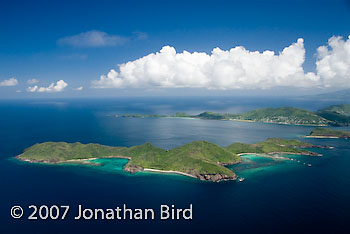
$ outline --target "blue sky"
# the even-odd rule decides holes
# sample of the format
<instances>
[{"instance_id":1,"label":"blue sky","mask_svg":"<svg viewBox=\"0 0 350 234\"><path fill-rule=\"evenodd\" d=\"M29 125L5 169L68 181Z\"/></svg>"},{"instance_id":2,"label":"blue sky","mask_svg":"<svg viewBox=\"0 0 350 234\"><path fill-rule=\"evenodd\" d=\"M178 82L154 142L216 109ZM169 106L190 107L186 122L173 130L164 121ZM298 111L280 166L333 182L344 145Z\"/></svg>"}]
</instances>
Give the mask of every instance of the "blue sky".
<instances>
[{"instance_id":1,"label":"blue sky","mask_svg":"<svg viewBox=\"0 0 350 234\"><path fill-rule=\"evenodd\" d=\"M297 42L298 38L304 38L305 59L302 63L303 73L313 72L317 78L311 77L308 84L297 85L302 91L319 86L322 90L342 88L349 77L348 70L334 70L336 76L331 79L321 72L316 71L317 47L328 44L328 40L333 36L344 37L338 43L346 42L350 33L350 2L345 0L317 1L197 1L77 1L0 1L0 98L43 97L79 97L141 95L159 95L171 93L184 95L196 93L201 94L211 93L228 95L261 88L261 82L241 82L242 79L254 79L255 75L263 77L265 73L251 74L245 67L244 75L233 77L230 82L222 81L222 86L214 84L217 79L225 79L223 74L216 75L211 71L201 71L198 76L203 75L205 81L195 79L187 83L183 81L183 77L177 70L180 65L170 62L164 65L161 58L152 60L170 68L166 72L175 76L170 80L164 81L165 74L143 72L137 77L128 77L128 72L138 72L126 66L124 74L120 73L117 65L138 59L151 53L159 52L165 46L173 47L179 54L184 50L191 52L204 52L210 55L212 50L217 47L224 51L241 45L248 51L275 51L276 55L284 49ZM289 79L282 71L270 78L275 81L262 89L276 89L282 85L283 90L291 85L281 83ZM119 72L103 84L94 82L99 80L101 75L106 75L112 68ZM49 85L62 79L67 85L61 89L50 89ZM335 55L331 58L341 58L345 66L350 66L347 55ZM301 76L298 70L299 64L289 64L294 71L293 76ZM203 64L196 64L188 68L190 74L197 77L197 72L190 72ZM102 45L91 41L91 36L102 37ZM213 66L213 71L220 68L216 59ZM238 66L226 67L232 74ZM16 83L5 83L12 78L16 79ZM28 87L39 86L30 93ZM295 48L295 56L303 57ZM28 79L38 81L28 85ZM136 83L130 82L132 78L139 79ZM73 90L79 87L84 87L81 91ZM336 65L329 67L323 68L336 69ZM157 80L149 75L156 74ZM262 60L257 58L257 65ZM277 62L281 67L285 64ZM118 83L118 78L124 82Z\"/></svg>"}]
</instances>

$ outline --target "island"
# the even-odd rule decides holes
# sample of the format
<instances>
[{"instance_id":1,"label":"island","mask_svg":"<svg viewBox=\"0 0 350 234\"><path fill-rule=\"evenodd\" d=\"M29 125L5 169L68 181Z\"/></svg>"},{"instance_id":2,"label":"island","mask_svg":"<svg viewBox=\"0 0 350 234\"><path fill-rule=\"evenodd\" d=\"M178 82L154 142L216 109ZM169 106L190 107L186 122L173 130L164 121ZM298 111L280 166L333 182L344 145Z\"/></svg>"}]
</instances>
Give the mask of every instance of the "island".
<instances>
[{"instance_id":1,"label":"island","mask_svg":"<svg viewBox=\"0 0 350 234\"><path fill-rule=\"evenodd\" d=\"M131 114L126 114L119 116L122 117L146 118L159 117L165 117L188 118L195 118L213 120L229 120L238 121L259 122L270 123L283 124L298 125L321 126L327 126L333 124L332 121L327 119L312 112L306 110L290 107L280 107L278 108L263 108L255 110L240 114L220 113L208 112L204 112L197 115L191 115L181 112L168 116L151 114L153 115Z\"/></svg>"},{"instance_id":2,"label":"island","mask_svg":"<svg viewBox=\"0 0 350 234\"><path fill-rule=\"evenodd\" d=\"M311 131L309 135L304 137L313 138L341 138L350 139L350 132L348 131L336 130L328 128L317 128L312 131Z\"/></svg>"},{"instance_id":3,"label":"island","mask_svg":"<svg viewBox=\"0 0 350 234\"><path fill-rule=\"evenodd\" d=\"M334 105L317 111L316 114L326 119L330 120L330 124L334 126L349 126L350 124L350 104L344 104L342 105Z\"/></svg>"},{"instance_id":4,"label":"island","mask_svg":"<svg viewBox=\"0 0 350 234\"><path fill-rule=\"evenodd\" d=\"M275 123L281 124L302 125L306 125L325 126L329 124L329 120L326 119L312 112L306 110L290 107L282 107L278 108L264 108L251 111L244 113L239 115L237 119L240 120L248 120L256 122Z\"/></svg>"},{"instance_id":5,"label":"island","mask_svg":"<svg viewBox=\"0 0 350 234\"><path fill-rule=\"evenodd\" d=\"M24 152L16 157L20 160L35 163L53 164L68 163L89 163L90 160L101 158L123 158L128 159L128 163L124 166L123 170L131 173L135 173L141 171L150 171L180 174L202 180L215 182L231 180L235 180L237 176L234 171L230 170L227 166L241 162L241 156L245 154L255 154L264 157L270 157L278 159L282 158L286 154L296 154L314 156L321 156L320 154L304 149L308 148L321 147L295 140L287 140L276 138L270 138L265 141L254 144L235 143L225 147L221 147L215 144L205 141L194 141L179 147L168 150L156 147L150 143L129 147L114 147L91 143L87 144L78 143L52 142L38 143L24 150Z\"/></svg>"}]
</instances>

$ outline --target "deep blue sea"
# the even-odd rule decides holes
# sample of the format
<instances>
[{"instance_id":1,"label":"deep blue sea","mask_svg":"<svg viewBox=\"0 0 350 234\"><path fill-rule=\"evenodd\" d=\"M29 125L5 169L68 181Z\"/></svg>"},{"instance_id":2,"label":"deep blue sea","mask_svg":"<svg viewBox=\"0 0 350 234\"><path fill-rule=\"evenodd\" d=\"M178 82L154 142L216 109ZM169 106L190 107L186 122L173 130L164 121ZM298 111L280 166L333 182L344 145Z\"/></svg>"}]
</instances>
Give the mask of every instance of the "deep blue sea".
<instances>
[{"instance_id":1,"label":"deep blue sea","mask_svg":"<svg viewBox=\"0 0 350 234\"><path fill-rule=\"evenodd\" d=\"M124 113L159 114L172 114L182 111L194 114L203 111L212 111L237 113L261 107L293 106L314 110L337 102L285 98L209 97L166 98L160 97L144 98L32 100L0 100L0 234L21 233L32 234L81 233L218 233L286 234L293 233L349 233L350 209L350 140L340 139L304 139L300 137L309 133L314 127L226 121L165 118L118 118L114 117ZM114 146L131 146L150 142L158 147L169 149L196 140L206 140L225 147L234 142L253 143L265 140L269 137L278 137L290 139L300 139L314 144L335 146L335 149L315 149L324 157L290 156L300 161L277 161L251 156L245 157L242 164L231 167L241 176L247 179L243 182L229 182L217 183L203 182L183 176L148 173L140 173L131 176L121 170L127 160L102 160L102 166L65 165L45 165L20 162L12 158L35 143L54 141L97 143ZM193 220L187 220L135 220L74 220L79 203L87 208L113 208L125 204L131 208L151 208L158 211L161 204L174 205L179 208L188 208L189 204L193 204ZM28 206L33 204L37 206L46 205L70 205L70 212L65 220L27 220L29 211ZM13 219L10 215L10 208L15 205L21 205L26 213L21 219ZM311 163L313 167L308 167L303 163Z\"/></svg>"}]
</instances>

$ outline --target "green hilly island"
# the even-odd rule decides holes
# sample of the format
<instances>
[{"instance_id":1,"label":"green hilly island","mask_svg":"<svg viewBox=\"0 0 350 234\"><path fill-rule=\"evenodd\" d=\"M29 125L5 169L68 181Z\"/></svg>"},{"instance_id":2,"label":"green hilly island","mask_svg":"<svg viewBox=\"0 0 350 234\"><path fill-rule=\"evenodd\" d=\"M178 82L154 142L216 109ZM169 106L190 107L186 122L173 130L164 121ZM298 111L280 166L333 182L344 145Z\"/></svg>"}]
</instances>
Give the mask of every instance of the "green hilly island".
<instances>
[{"instance_id":1,"label":"green hilly island","mask_svg":"<svg viewBox=\"0 0 350 234\"><path fill-rule=\"evenodd\" d=\"M307 137L320 138L350 138L350 132L348 131L336 130L328 128L317 128L313 130Z\"/></svg>"},{"instance_id":2,"label":"green hilly island","mask_svg":"<svg viewBox=\"0 0 350 234\"><path fill-rule=\"evenodd\" d=\"M345 104L341 105L336 105L325 108L318 111L317 112L318 115L331 121L332 124L336 126L349 126L350 124L350 104Z\"/></svg>"},{"instance_id":3,"label":"green hilly island","mask_svg":"<svg viewBox=\"0 0 350 234\"><path fill-rule=\"evenodd\" d=\"M129 147L114 147L97 144L68 143L64 142L48 142L36 144L26 149L16 159L31 162L54 164L59 163L88 163L88 160L99 158L125 158L129 159L128 163L124 166L124 170L133 173L145 170L176 173L182 174L204 180L212 181L235 180L237 177L235 173L225 166L241 162L240 154L254 154L272 157L273 154L298 154L314 156L320 156L316 153L302 149L317 147L313 145L296 140L285 140L276 138L272 138L265 141L254 144L250 144L234 143L227 147L221 147L215 144L205 141L195 141L179 147L169 150L165 150L154 146L150 143Z\"/></svg>"},{"instance_id":4,"label":"green hilly island","mask_svg":"<svg viewBox=\"0 0 350 234\"><path fill-rule=\"evenodd\" d=\"M150 115L136 114L126 114L119 116L122 117L147 118L160 118L164 117L187 118L195 118L213 120L222 120L245 121L258 122L282 124L299 125L322 126L346 126L350 125L350 104L343 105L338 105L332 106L313 112L307 110L291 107L265 108L258 109L239 114L207 112L205 112L195 115L191 115L183 112L179 112L174 115L170 115L170 116L154 114Z\"/></svg>"},{"instance_id":5,"label":"green hilly island","mask_svg":"<svg viewBox=\"0 0 350 234\"><path fill-rule=\"evenodd\" d=\"M239 115L238 119L256 121L270 123L276 123L302 125L327 125L329 121L320 116L319 116L312 112L306 110L290 107L282 107L278 108L264 108L255 110Z\"/></svg>"}]
</instances>

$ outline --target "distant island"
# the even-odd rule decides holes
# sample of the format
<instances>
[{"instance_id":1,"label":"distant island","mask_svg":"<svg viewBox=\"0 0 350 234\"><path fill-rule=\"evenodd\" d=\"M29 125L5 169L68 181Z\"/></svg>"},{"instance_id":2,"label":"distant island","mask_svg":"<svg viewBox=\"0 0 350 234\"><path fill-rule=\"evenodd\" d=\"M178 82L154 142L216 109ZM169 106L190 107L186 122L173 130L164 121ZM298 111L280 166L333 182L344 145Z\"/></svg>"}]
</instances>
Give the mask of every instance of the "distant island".
<instances>
[{"instance_id":1,"label":"distant island","mask_svg":"<svg viewBox=\"0 0 350 234\"><path fill-rule=\"evenodd\" d=\"M290 107L268 108L263 108L240 114L205 112L195 115L191 115L183 112L179 112L174 115L169 116L165 115L151 114L152 115L132 114L124 114L119 117L148 118L160 118L164 117L187 118L194 118L214 120L222 120L245 121L258 122L282 124L298 125L321 126L346 126L350 125L350 104L345 105L340 105L328 107L320 110L314 113L314 112L309 111L297 108Z\"/></svg>"},{"instance_id":2,"label":"distant island","mask_svg":"<svg viewBox=\"0 0 350 234\"><path fill-rule=\"evenodd\" d=\"M101 158L125 158L129 160L123 169L128 172L133 173L141 171L150 171L181 174L202 180L218 182L220 181L233 180L237 178L236 174L225 166L240 163L242 154L255 154L260 156L281 159L287 159L282 154L296 154L314 156L321 156L321 155L303 148L323 147L295 140L287 140L276 138L270 138L265 141L253 144L234 143L227 147L221 147L215 144L205 141L195 141L179 147L169 150L158 148L149 143L131 147L114 147L97 144L68 143L64 142L47 142L34 145L24 150L24 152L15 158L20 160L29 162L50 164L67 163L92 163L90 160Z\"/></svg>"},{"instance_id":3,"label":"distant island","mask_svg":"<svg viewBox=\"0 0 350 234\"><path fill-rule=\"evenodd\" d=\"M350 104L346 104L342 105L336 105L325 108L317 111L316 114L322 117L331 121L331 123L335 123L332 125L341 126L349 126L350 124Z\"/></svg>"},{"instance_id":4,"label":"distant island","mask_svg":"<svg viewBox=\"0 0 350 234\"><path fill-rule=\"evenodd\" d=\"M329 129L330 128L316 128L307 136L305 137L314 138L344 138L349 139L350 137L350 132L346 131Z\"/></svg>"}]
</instances>

